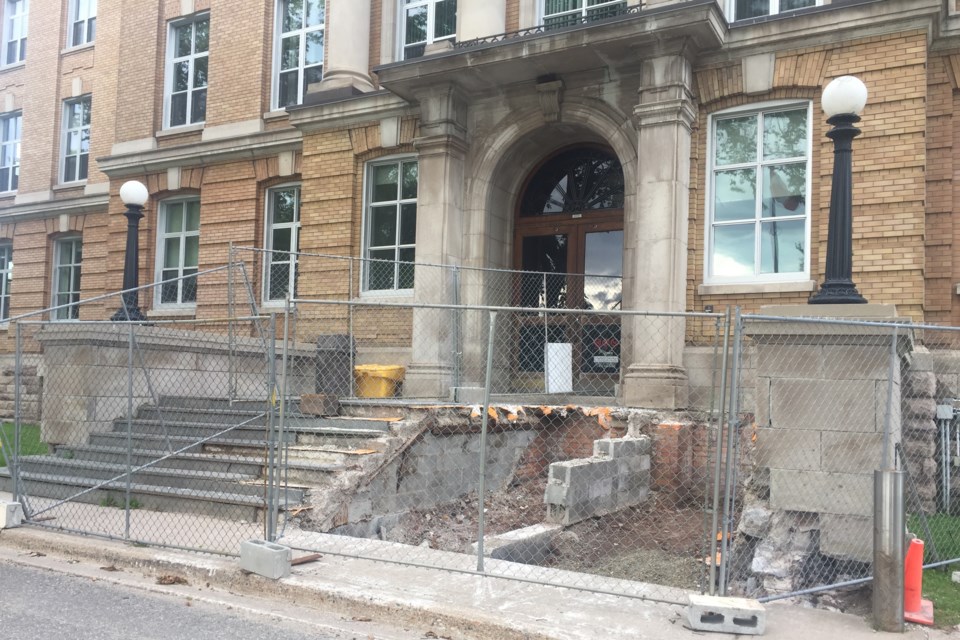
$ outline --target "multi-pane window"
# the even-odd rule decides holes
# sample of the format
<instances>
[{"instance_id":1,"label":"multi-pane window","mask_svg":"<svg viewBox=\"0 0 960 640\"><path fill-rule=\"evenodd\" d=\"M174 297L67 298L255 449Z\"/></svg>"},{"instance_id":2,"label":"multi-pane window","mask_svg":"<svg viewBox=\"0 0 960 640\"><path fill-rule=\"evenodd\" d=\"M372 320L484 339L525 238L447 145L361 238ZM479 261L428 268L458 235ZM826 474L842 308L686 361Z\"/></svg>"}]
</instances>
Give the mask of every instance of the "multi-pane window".
<instances>
[{"instance_id":1,"label":"multi-pane window","mask_svg":"<svg viewBox=\"0 0 960 640\"><path fill-rule=\"evenodd\" d=\"M74 320L79 319L79 303L81 291L82 238L78 237L71 237L56 241L54 245L53 288L53 320Z\"/></svg>"},{"instance_id":2,"label":"multi-pane window","mask_svg":"<svg viewBox=\"0 0 960 640\"><path fill-rule=\"evenodd\" d=\"M21 123L21 113L15 113L0 116L0 192L9 192L16 191L18 187L20 155Z\"/></svg>"},{"instance_id":3,"label":"multi-pane window","mask_svg":"<svg viewBox=\"0 0 960 640\"><path fill-rule=\"evenodd\" d=\"M300 186L285 186L269 190L267 204L266 246L268 250L265 266L266 272L264 278L265 285L264 298L267 302L284 300L288 293L296 296L296 270L299 247L300 213Z\"/></svg>"},{"instance_id":4,"label":"multi-pane window","mask_svg":"<svg viewBox=\"0 0 960 640\"><path fill-rule=\"evenodd\" d=\"M204 15L190 21L176 23L171 25L168 49L166 117L168 127L173 127L203 122L205 117L208 77L209 15Z\"/></svg>"},{"instance_id":5,"label":"multi-pane window","mask_svg":"<svg viewBox=\"0 0 960 640\"><path fill-rule=\"evenodd\" d=\"M401 6L402 14L401 19L403 58L410 59L424 55L426 46L432 43L447 40L454 41L456 34L457 10L457 0L403 0Z\"/></svg>"},{"instance_id":6,"label":"multi-pane window","mask_svg":"<svg viewBox=\"0 0 960 640\"><path fill-rule=\"evenodd\" d=\"M4 0L3 29L4 50L3 59L3 65L9 65L22 62L25 58L27 39L28 5L28 0Z\"/></svg>"},{"instance_id":7,"label":"multi-pane window","mask_svg":"<svg viewBox=\"0 0 960 640\"><path fill-rule=\"evenodd\" d=\"M95 38L96 26L97 0L71 0L70 13L70 25L69 29L71 46L79 46L88 43L93 42Z\"/></svg>"},{"instance_id":8,"label":"multi-pane window","mask_svg":"<svg viewBox=\"0 0 960 640\"><path fill-rule=\"evenodd\" d=\"M8 242L0 243L0 320L6 320L9 318L10 306L10 285L12 280L13 266L12 254L13 250L12 244Z\"/></svg>"},{"instance_id":9,"label":"multi-pane window","mask_svg":"<svg viewBox=\"0 0 960 640\"><path fill-rule=\"evenodd\" d=\"M278 108L301 104L309 84L321 82L323 73L325 11L324 0L278 0L277 39L276 100Z\"/></svg>"},{"instance_id":10,"label":"multi-pane window","mask_svg":"<svg viewBox=\"0 0 960 640\"><path fill-rule=\"evenodd\" d=\"M810 144L809 105L790 105L715 116L712 120L712 133L708 281L761 281L792 279L809 272L807 243L809 222Z\"/></svg>"},{"instance_id":11,"label":"multi-pane window","mask_svg":"<svg viewBox=\"0 0 960 640\"><path fill-rule=\"evenodd\" d=\"M399 290L412 289L414 285L414 272L418 183L418 162L414 159L404 159L383 163L371 164L368 169L368 201L366 213L365 254L366 261L365 290Z\"/></svg>"},{"instance_id":12,"label":"multi-pane window","mask_svg":"<svg viewBox=\"0 0 960 640\"><path fill-rule=\"evenodd\" d=\"M88 176L89 147L90 143L91 98L89 95L76 99L66 101L64 110L62 179L63 183L86 180Z\"/></svg>"},{"instance_id":13,"label":"multi-pane window","mask_svg":"<svg viewBox=\"0 0 960 640\"><path fill-rule=\"evenodd\" d=\"M165 305L193 305L196 301L196 275L198 271L200 212L200 199L189 199L162 203L158 236L159 240L157 278L164 282L159 289L157 303Z\"/></svg>"},{"instance_id":14,"label":"multi-pane window","mask_svg":"<svg viewBox=\"0 0 960 640\"><path fill-rule=\"evenodd\" d=\"M731 0L733 10L734 20L740 20L778 14L782 12L815 6L821 3L820 0Z\"/></svg>"},{"instance_id":15,"label":"multi-pane window","mask_svg":"<svg viewBox=\"0 0 960 640\"><path fill-rule=\"evenodd\" d=\"M619 15L627 8L627 0L544 0L544 26L549 29L569 26L587 21L596 20Z\"/></svg>"}]
</instances>

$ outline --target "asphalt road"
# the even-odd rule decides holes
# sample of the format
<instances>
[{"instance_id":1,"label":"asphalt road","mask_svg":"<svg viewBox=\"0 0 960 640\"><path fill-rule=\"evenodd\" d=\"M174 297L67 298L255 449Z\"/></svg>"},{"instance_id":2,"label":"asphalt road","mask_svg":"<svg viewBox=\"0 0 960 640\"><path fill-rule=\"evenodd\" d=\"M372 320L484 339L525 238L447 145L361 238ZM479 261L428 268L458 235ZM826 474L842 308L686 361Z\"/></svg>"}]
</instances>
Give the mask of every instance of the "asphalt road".
<instances>
[{"instance_id":1,"label":"asphalt road","mask_svg":"<svg viewBox=\"0 0 960 640\"><path fill-rule=\"evenodd\" d=\"M178 585L158 593L145 589L150 583L141 576L121 576L121 572L104 572L104 578L68 574L53 570L0 561L0 636L7 638L34 638L48 640L172 640L183 638L191 640L223 639L292 640L362 640L387 638L401 640L429 637L412 630L385 628L366 620L347 619L301 607L277 612L277 604L217 592L198 585Z\"/></svg>"}]
</instances>

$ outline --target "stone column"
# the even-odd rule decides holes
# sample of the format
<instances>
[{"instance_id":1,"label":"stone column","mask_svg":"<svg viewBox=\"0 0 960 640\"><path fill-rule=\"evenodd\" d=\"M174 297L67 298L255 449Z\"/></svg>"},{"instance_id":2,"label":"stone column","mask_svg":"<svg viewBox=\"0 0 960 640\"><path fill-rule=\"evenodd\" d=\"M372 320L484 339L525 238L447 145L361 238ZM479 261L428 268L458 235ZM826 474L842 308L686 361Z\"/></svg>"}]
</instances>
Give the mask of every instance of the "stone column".
<instances>
[{"instance_id":1,"label":"stone column","mask_svg":"<svg viewBox=\"0 0 960 640\"><path fill-rule=\"evenodd\" d=\"M324 77L322 83L310 87L311 91L354 90L361 92L372 91L374 87L369 74L370 63L369 59L371 20L371 0L327 0L326 56L324 63Z\"/></svg>"},{"instance_id":2,"label":"stone column","mask_svg":"<svg viewBox=\"0 0 960 640\"><path fill-rule=\"evenodd\" d=\"M506 0L461 0L458 4L457 29L457 41L466 41L504 33L506 29Z\"/></svg>"},{"instance_id":3,"label":"stone column","mask_svg":"<svg viewBox=\"0 0 960 640\"><path fill-rule=\"evenodd\" d=\"M456 302L457 281L450 266L460 264L463 232L462 213L466 143L466 102L453 87L439 87L419 96L422 136L413 141L418 151L419 172L416 247L416 261L421 264L416 270L414 295L416 303L451 304ZM447 309L414 309L413 317L412 354L404 385L405 397L446 398L454 381L455 360L456 312Z\"/></svg>"},{"instance_id":4,"label":"stone column","mask_svg":"<svg viewBox=\"0 0 960 640\"><path fill-rule=\"evenodd\" d=\"M692 88L693 76L689 61L681 55L667 55L643 62L639 104L634 109L638 130L637 204L635 211L626 211L624 250L624 308L655 312L683 312L686 305L686 290L691 128L697 114ZM683 407L687 401L687 377L682 365L685 331L684 318L630 317L624 320L624 350L623 401L626 405L669 409Z\"/></svg>"}]
</instances>

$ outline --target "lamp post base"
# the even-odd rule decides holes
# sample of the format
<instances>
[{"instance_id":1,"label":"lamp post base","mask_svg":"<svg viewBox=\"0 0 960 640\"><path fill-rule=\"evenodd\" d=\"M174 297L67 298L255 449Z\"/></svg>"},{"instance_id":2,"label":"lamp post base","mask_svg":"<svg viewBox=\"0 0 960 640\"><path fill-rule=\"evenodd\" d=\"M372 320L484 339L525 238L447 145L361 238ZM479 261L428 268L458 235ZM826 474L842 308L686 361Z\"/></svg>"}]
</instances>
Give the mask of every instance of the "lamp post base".
<instances>
[{"instance_id":1,"label":"lamp post base","mask_svg":"<svg viewBox=\"0 0 960 640\"><path fill-rule=\"evenodd\" d=\"M134 307L127 309L121 306L111 317L111 321L116 322L145 322L149 318L141 311L139 307Z\"/></svg>"},{"instance_id":2,"label":"lamp post base","mask_svg":"<svg viewBox=\"0 0 960 640\"><path fill-rule=\"evenodd\" d=\"M809 298L808 304L866 304L868 301L860 294L852 281L848 280L834 280L825 282L820 288L818 292Z\"/></svg>"}]
</instances>

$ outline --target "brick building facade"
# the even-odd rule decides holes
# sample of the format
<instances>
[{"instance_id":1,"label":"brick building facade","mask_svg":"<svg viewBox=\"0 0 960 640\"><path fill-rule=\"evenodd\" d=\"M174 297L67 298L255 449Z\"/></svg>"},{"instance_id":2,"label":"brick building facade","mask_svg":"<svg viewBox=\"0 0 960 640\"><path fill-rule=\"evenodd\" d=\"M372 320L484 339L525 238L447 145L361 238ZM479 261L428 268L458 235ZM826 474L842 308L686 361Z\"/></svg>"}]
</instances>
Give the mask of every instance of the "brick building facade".
<instances>
[{"instance_id":1,"label":"brick building facade","mask_svg":"<svg viewBox=\"0 0 960 640\"><path fill-rule=\"evenodd\" d=\"M870 302L895 304L901 316L960 325L960 261L952 260L954 239L960 235L953 157L960 118L960 12L951 0L774 0L603 1L502 0L153 0L4 0L0 99L5 168L19 177L0 186L0 253L6 318L118 290L121 286L126 226L118 188L132 178L146 183L151 196L141 228L140 282L183 276L227 263L229 245L469 267L524 270L526 240L562 235L578 250L565 255L568 272L586 271L593 240L612 242L624 309L668 311L805 302L823 277L833 151L819 99L824 85L837 76L857 74L871 91L854 154L854 280ZM269 308L297 281L297 296L451 302L446 289L373 261L358 269L302 260L295 280L276 263L252 270L257 297ZM685 330L666 329L667 339L652 347L639 324L625 328L621 370L626 404L681 406ZM157 293L141 301L150 318L218 317L226 304L225 277ZM443 328L425 326L406 355L408 391L441 397L450 359L433 339ZM569 201L551 218L550 193L535 190L565 155L596 172L578 211ZM61 319L103 319L113 311L107 303L66 309ZM399 332L417 321L407 309L379 322ZM623 171L611 200L589 201L610 186L608 172ZM481 283L465 299L488 303L499 294ZM530 198L542 210L522 210Z\"/></svg>"}]
</instances>

